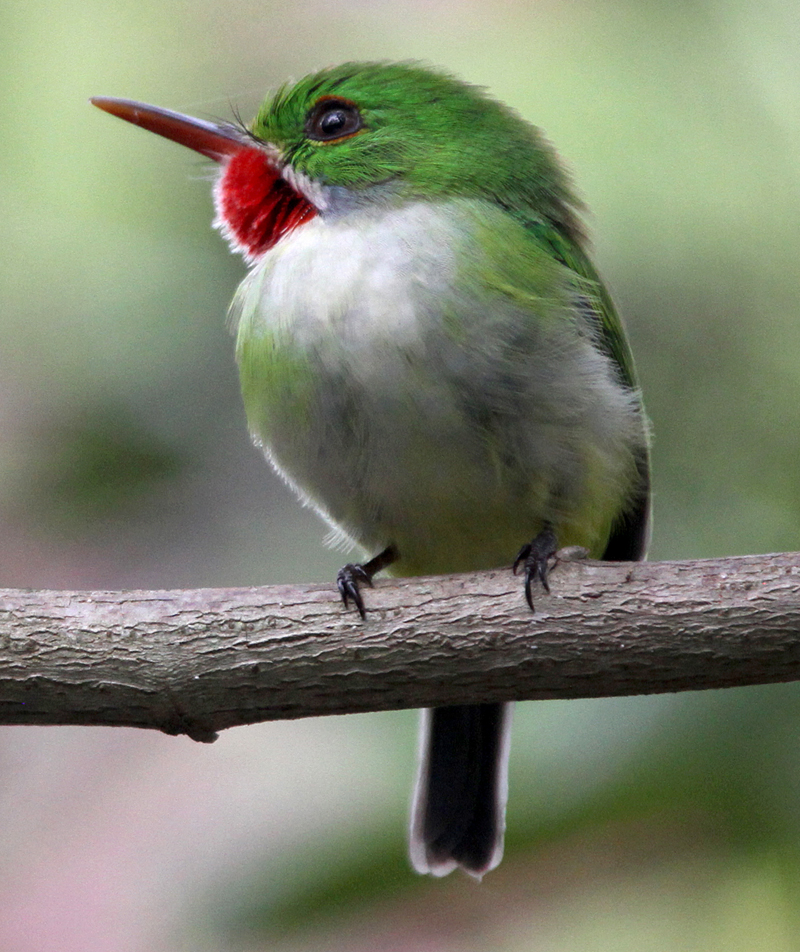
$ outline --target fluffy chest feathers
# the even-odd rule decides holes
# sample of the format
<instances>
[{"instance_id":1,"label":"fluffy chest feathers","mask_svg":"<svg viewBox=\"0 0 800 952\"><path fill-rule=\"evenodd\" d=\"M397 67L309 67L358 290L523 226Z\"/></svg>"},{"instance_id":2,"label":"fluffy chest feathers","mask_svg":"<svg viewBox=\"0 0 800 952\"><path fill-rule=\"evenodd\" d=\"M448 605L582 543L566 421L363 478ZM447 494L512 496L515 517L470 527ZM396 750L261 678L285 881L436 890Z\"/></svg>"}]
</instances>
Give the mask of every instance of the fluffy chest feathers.
<instances>
[{"instance_id":1,"label":"fluffy chest feathers","mask_svg":"<svg viewBox=\"0 0 800 952\"><path fill-rule=\"evenodd\" d=\"M609 359L596 348L565 269L531 242L521 226L496 207L470 201L412 204L399 209L362 209L334 218L318 217L290 234L260 260L241 287L234 306L239 316L237 348L245 405L252 434L280 473L329 521L339 535L371 552L395 542L401 553L400 573L453 571L508 563L521 543L550 521L557 527L561 544L580 543L599 553L635 479L634 454L644 439L638 398L620 383Z\"/></svg>"},{"instance_id":2,"label":"fluffy chest feathers","mask_svg":"<svg viewBox=\"0 0 800 952\"><path fill-rule=\"evenodd\" d=\"M262 261L241 287L239 301L244 321L249 315L251 332L265 331L284 344L314 350L340 362L354 347L362 358L376 357L375 347L382 339L399 347L425 334L428 314L453 284L455 266L453 247L458 241L458 224L433 206L418 204L399 211L379 213L366 211L331 220L318 218L289 235Z\"/></svg>"}]
</instances>

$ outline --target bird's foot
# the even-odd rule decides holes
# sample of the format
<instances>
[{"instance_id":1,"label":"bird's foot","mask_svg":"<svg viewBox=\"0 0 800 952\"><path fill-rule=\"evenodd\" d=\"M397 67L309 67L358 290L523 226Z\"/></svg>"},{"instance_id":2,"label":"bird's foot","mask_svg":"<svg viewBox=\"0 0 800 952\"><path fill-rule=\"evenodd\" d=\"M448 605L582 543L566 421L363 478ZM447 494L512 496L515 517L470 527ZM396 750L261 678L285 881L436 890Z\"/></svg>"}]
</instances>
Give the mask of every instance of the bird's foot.
<instances>
[{"instance_id":1,"label":"bird's foot","mask_svg":"<svg viewBox=\"0 0 800 952\"><path fill-rule=\"evenodd\" d=\"M364 583L372 587L372 577L366 570L365 565L358 563L348 563L337 572L337 585L344 607L348 608L348 604L351 599L363 620L366 616L365 609L359 586Z\"/></svg>"},{"instance_id":2,"label":"bird's foot","mask_svg":"<svg viewBox=\"0 0 800 952\"><path fill-rule=\"evenodd\" d=\"M337 586L345 608L351 600L363 620L366 616L366 611L360 589L362 584L366 584L371 587L373 576L397 560L399 553L394 545L390 545L380 553L372 559L365 563L347 563L337 574Z\"/></svg>"},{"instance_id":3,"label":"bird's foot","mask_svg":"<svg viewBox=\"0 0 800 952\"><path fill-rule=\"evenodd\" d=\"M550 560L556 555L557 549L556 535L551 526L546 525L531 542L522 546L513 564L513 571L516 575L520 565L524 565L524 588L526 600L531 610L535 611L532 596L532 586L536 578L540 581L544 590L549 593L548 573L550 566Z\"/></svg>"}]
</instances>

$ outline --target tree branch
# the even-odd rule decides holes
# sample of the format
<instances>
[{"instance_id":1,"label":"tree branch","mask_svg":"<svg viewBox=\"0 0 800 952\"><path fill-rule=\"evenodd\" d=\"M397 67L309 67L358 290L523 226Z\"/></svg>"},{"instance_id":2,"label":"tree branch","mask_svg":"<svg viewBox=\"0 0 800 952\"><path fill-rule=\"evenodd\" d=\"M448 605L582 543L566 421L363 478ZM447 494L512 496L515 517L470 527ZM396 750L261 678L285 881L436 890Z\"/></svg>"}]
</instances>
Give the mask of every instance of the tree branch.
<instances>
[{"instance_id":1,"label":"tree branch","mask_svg":"<svg viewBox=\"0 0 800 952\"><path fill-rule=\"evenodd\" d=\"M367 622L340 606L334 584L183 591L84 592L0 590L0 724L114 725L155 728L209 742L219 729L266 720L472 702L627 695L800 680L800 552L686 562L638 563L560 562L551 573L551 595L537 594L535 615L525 606L521 583L506 570L443 577L388 580L365 592Z\"/></svg>"}]
</instances>

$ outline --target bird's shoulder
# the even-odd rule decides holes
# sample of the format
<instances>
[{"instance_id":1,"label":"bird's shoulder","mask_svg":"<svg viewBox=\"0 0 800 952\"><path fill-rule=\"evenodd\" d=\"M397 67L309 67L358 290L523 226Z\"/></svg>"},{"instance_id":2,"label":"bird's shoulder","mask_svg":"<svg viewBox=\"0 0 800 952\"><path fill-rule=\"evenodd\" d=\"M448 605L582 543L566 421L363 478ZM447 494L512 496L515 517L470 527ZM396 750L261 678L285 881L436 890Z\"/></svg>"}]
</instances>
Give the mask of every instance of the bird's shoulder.
<instances>
[{"instance_id":1,"label":"bird's shoulder","mask_svg":"<svg viewBox=\"0 0 800 952\"><path fill-rule=\"evenodd\" d=\"M563 265L573 277L576 305L594 334L598 346L614 363L624 384L633 389L637 386L633 359L623 324L612 298L596 269L586 249L585 239L567 234L553 223L533 218L524 220L524 228L527 238Z\"/></svg>"}]
</instances>

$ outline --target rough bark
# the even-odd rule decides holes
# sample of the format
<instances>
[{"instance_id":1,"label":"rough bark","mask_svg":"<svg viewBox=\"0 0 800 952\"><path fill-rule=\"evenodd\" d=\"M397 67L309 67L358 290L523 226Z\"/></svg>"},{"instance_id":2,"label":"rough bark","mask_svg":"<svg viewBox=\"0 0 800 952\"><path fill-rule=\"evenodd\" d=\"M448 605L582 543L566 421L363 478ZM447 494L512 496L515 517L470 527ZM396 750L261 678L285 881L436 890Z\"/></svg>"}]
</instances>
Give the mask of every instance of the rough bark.
<instances>
[{"instance_id":1,"label":"rough bark","mask_svg":"<svg viewBox=\"0 0 800 952\"><path fill-rule=\"evenodd\" d=\"M526 607L519 581L507 570L453 576L384 581L366 590L367 620L342 609L333 585L171 591L89 592L0 590L0 724L118 725L155 728L208 742L219 729L263 720L488 701L628 695L800 680L800 552L687 562L655 563L561 562L550 574L551 594L537 593L535 614Z\"/></svg>"}]
</instances>

